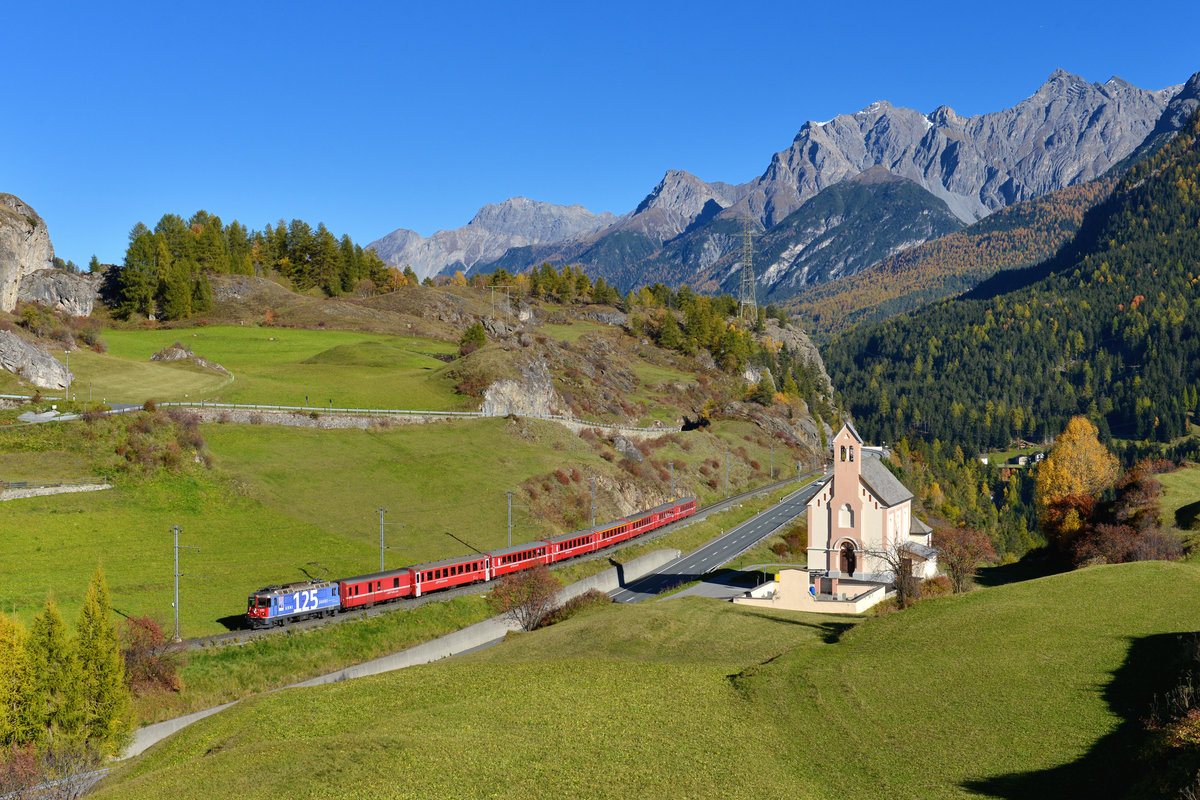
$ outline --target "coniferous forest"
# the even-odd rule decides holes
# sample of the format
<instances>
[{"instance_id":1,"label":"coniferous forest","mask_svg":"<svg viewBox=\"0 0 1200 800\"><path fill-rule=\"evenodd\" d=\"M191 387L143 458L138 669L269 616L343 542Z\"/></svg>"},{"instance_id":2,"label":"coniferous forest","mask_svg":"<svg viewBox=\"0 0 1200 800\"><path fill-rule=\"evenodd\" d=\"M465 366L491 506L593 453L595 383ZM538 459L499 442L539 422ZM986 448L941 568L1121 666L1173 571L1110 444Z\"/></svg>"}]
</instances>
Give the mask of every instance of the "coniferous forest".
<instances>
[{"instance_id":1,"label":"coniferous forest","mask_svg":"<svg viewBox=\"0 0 1200 800\"><path fill-rule=\"evenodd\" d=\"M225 226L219 217L200 210L187 220L175 214L165 214L152 230L140 222L131 230L123 267L118 272L112 302L119 317L137 314L168 320L179 319L210 309L213 300L207 274L276 274L290 282L297 291L316 289L332 297L351 292L365 278L381 284L388 278L386 267L373 250L365 250L344 234L339 240L321 223L314 229L301 219L266 226L265 231L249 231L236 220Z\"/></svg>"},{"instance_id":2,"label":"coniferous forest","mask_svg":"<svg viewBox=\"0 0 1200 800\"><path fill-rule=\"evenodd\" d=\"M1015 437L1043 440L1058 434L1072 415L1085 413L1099 426L1102 438L1170 440L1188 432L1189 414L1198 411L1200 384L1200 114L1154 157L1131 166L1108 199L1088 212L1075 239L1050 260L1027 270L1003 273L960 298L944 301L908 316L856 328L830 343L825 362L851 413L868 441L893 441L914 435L972 452L1008 446Z\"/></svg>"}]
</instances>

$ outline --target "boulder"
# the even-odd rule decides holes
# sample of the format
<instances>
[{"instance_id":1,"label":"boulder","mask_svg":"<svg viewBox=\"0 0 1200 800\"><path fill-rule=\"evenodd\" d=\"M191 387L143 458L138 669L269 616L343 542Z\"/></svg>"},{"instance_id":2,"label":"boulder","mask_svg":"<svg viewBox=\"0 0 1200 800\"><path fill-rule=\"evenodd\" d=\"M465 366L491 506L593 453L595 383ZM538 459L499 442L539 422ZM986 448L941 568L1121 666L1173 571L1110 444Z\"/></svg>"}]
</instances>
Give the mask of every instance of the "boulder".
<instances>
[{"instance_id":1,"label":"boulder","mask_svg":"<svg viewBox=\"0 0 1200 800\"><path fill-rule=\"evenodd\" d=\"M24 276L34 271L53 268L54 253L45 223L35 211L13 195L0 193L0 311L12 311L16 305L19 287Z\"/></svg>"},{"instance_id":2,"label":"boulder","mask_svg":"<svg viewBox=\"0 0 1200 800\"><path fill-rule=\"evenodd\" d=\"M72 373L59 361L44 351L40 350L10 331L0 331L0 368L17 375L26 381L39 387L56 390L65 389L73 379Z\"/></svg>"}]
</instances>

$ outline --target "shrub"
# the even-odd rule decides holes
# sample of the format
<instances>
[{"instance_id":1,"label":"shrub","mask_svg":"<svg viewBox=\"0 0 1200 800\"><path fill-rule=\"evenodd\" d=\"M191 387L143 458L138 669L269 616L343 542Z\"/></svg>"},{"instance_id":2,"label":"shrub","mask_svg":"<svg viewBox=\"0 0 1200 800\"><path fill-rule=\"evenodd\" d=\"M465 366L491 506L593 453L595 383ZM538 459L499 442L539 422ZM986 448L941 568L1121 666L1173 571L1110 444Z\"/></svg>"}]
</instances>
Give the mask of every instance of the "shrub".
<instances>
[{"instance_id":1,"label":"shrub","mask_svg":"<svg viewBox=\"0 0 1200 800\"><path fill-rule=\"evenodd\" d=\"M157 411L157 406L155 401L151 399L147 399L143 405L143 410L152 413Z\"/></svg>"},{"instance_id":2,"label":"shrub","mask_svg":"<svg viewBox=\"0 0 1200 800\"><path fill-rule=\"evenodd\" d=\"M938 575L934 577L926 580L922 583L922 596L926 598L931 598L944 596L950 594L954 591L954 585L948 576Z\"/></svg>"},{"instance_id":3,"label":"shrub","mask_svg":"<svg viewBox=\"0 0 1200 800\"><path fill-rule=\"evenodd\" d=\"M154 689L164 689L176 692L180 691L181 685L177 672L181 655L172 648L161 628L154 620L148 617L128 617L123 632L123 652L128 680L132 689L139 691Z\"/></svg>"},{"instance_id":4,"label":"shrub","mask_svg":"<svg viewBox=\"0 0 1200 800\"><path fill-rule=\"evenodd\" d=\"M587 592L572 598L550 613L543 621L540 627L544 627L561 622L589 608L602 607L610 604L614 601L607 594L596 589L589 589Z\"/></svg>"}]
</instances>

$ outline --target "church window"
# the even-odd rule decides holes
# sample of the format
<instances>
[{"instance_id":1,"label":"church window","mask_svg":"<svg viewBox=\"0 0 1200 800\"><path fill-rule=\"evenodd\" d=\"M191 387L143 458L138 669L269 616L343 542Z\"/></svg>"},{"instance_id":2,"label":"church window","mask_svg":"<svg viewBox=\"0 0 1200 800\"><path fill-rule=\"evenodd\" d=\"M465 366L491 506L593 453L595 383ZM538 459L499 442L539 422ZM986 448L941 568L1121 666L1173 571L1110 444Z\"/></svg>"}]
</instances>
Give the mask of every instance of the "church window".
<instances>
[{"instance_id":1,"label":"church window","mask_svg":"<svg viewBox=\"0 0 1200 800\"><path fill-rule=\"evenodd\" d=\"M845 503L841 508L839 512L839 526L843 528L854 528L854 513L849 504Z\"/></svg>"},{"instance_id":2,"label":"church window","mask_svg":"<svg viewBox=\"0 0 1200 800\"><path fill-rule=\"evenodd\" d=\"M844 463L847 459L847 452L845 446L841 446L840 455L840 460Z\"/></svg>"},{"instance_id":3,"label":"church window","mask_svg":"<svg viewBox=\"0 0 1200 800\"><path fill-rule=\"evenodd\" d=\"M849 452L849 461L852 462L854 461L854 447L850 445Z\"/></svg>"}]
</instances>

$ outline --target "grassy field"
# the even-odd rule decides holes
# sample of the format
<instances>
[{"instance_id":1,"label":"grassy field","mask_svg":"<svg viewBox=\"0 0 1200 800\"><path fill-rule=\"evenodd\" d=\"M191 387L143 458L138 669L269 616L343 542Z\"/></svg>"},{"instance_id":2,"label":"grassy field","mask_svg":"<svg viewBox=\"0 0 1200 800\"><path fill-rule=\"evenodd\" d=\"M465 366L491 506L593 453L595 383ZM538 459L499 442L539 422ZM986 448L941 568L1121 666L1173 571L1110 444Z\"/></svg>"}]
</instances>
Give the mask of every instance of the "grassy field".
<instances>
[{"instance_id":1,"label":"grassy field","mask_svg":"<svg viewBox=\"0 0 1200 800\"><path fill-rule=\"evenodd\" d=\"M1182 600L1200 591L1200 571L1189 565L1154 562L1101 567L924 602L909 611L865 620L766 611L693 598L667 603L604 607L471 656L338 685L258 697L188 728L117 771L97 797L188 796L191 787L240 798L312 796L367 797L883 797L914 798L1115 796L1137 773L1127 761L1163 665L1157 656L1173 634L1200 629L1200 607Z\"/></svg>"},{"instance_id":2,"label":"grassy field","mask_svg":"<svg viewBox=\"0 0 1200 800\"><path fill-rule=\"evenodd\" d=\"M1161 508L1163 524L1185 531L1200 531L1200 465L1193 464L1177 471L1156 476L1164 488L1161 504Z\"/></svg>"},{"instance_id":3,"label":"grassy field","mask_svg":"<svg viewBox=\"0 0 1200 800\"><path fill-rule=\"evenodd\" d=\"M0 606L28 621L52 591L68 616L74 614L96 563L104 564L118 611L172 622L173 571L171 526L182 526L182 544L201 548L181 553L181 618L183 634L190 637L223 631L243 613L247 594L260 586L324 575L337 577L377 569L380 507L388 508L386 533L388 566L400 566L501 547L507 543L505 490L536 476L552 490L539 498L542 504L572 505L582 516L575 527L586 525L588 481L559 483L552 475L565 465L598 476L597 520L623 516L612 487L631 478L570 430L554 423L496 418L374 430L321 430L260 425L202 425L214 469L192 465L179 474L163 473L140 479L118 476L116 488L107 491L27 499L4 503L4 529L13 533L0 539ZM39 426L0 433L0 476L14 480L68 478L98 474L95 455L87 452L86 427ZM720 423L717 434L696 434L689 447L671 443L655 453L678 458L677 477L683 492L696 483L695 463L738 441L742 423ZM541 514L522 509L520 496L514 514L513 541L527 541L560 531ZM649 547L694 546L718 533L716 522ZM733 493L767 480L736 458L731 473ZM704 502L722 493L701 485Z\"/></svg>"},{"instance_id":4,"label":"grassy field","mask_svg":"<svg viewBox=\"0 0 1200 800\"><path fill-rule=\"evenodd\" d=\"M147 399L169 401L208 399L226 402L324 406L390 408L447 409L462 407L465 398L453 394L453 381L445 376L446 364L432 356L457 352L456 346L446 341L348 331L312 330L231 326L215 326L174 330L105 330L107 354L80 351L70 356L76 399L83 400L85 390L93 401L141 402ZM234 379L192 366L149 361L152 354L178 341L191 349L194 353L233 372Z\"/></svg>"}]
</instances>

